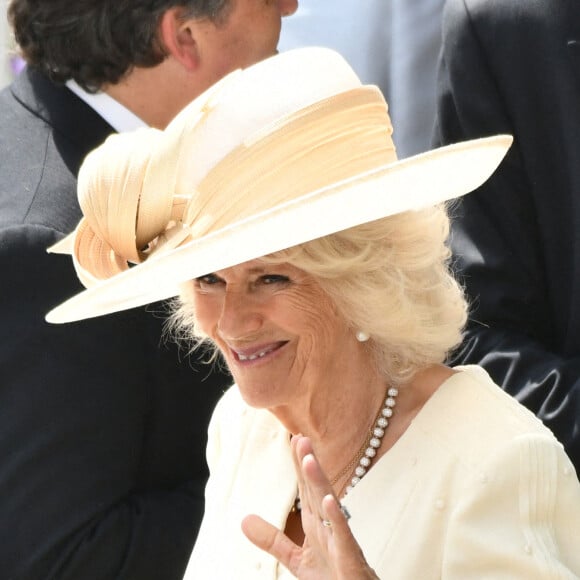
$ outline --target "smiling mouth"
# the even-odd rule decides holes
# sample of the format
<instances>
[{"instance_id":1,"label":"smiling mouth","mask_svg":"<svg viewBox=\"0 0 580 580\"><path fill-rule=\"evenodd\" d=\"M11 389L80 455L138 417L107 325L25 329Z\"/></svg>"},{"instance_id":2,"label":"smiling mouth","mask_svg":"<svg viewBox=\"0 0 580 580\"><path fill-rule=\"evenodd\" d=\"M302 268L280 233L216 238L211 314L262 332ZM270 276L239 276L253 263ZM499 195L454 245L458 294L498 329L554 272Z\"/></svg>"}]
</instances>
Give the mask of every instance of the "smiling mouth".
<instances>
[{"instance_id":1,"label":"smiling mouth","mask_svg":"<svg viewBox=\"0 0 580 580\"><path fill-rule=\"evenodd\" d=\"M241 362L245 362L254 361L263 358L273 352L278 350L286 344L286 341L273 344L269 345L265 347L261 347L257 350L241 352L231 349L236 359Z\"/></svg>"}]
</instances>

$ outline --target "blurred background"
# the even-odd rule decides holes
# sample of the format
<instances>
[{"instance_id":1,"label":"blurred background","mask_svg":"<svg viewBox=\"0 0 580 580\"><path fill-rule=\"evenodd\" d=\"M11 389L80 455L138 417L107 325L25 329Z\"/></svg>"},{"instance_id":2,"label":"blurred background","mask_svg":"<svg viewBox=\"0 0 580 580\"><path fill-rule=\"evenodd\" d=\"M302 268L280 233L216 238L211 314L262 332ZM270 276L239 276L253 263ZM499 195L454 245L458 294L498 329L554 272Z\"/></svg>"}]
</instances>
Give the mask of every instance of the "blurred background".
<instances>
[{"instance_id":1,"label":"blurred background","mask_svg":"<svg viewBox=\"0 0 580 580\"><path fill-rule=\"evenodd\" d=\"M437 61L440 45L442 7L444 0L300 0L298 10L292 17L284 19L279 47L281 51L296 47L310 45L323 45L338 50L354 68L363 82L378 85L388 102L395 131L393 136L399 157L406 157L429 149L435 114L436 102L435 94Z\"/></svg>"}]
</instances>

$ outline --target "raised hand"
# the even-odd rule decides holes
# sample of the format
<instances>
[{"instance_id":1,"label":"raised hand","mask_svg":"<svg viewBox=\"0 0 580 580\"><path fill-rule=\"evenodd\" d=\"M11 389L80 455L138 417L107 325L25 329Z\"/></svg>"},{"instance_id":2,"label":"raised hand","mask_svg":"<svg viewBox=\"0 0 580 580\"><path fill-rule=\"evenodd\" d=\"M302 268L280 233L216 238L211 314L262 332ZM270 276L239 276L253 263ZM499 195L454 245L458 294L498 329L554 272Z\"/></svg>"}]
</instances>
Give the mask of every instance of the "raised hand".
<instances>
[{"instance_id":1,"label":"raised hand","mask_svg":"<svg viewBox=\"0 0 580 580\"><path fill-rule=\"evenodd\" d=\"M361 549L351 532L346 518L328 480L316 459L310 440L306 437L298 435L292 438L292 450L298 479L301 502L301 517L305 538L302 546L297 545L281 531L256 515L249 515L242 521L242 529L250 541L273 556L300 580L378 580L377 576L367 563Z\"/></svg>"}]
</instances>

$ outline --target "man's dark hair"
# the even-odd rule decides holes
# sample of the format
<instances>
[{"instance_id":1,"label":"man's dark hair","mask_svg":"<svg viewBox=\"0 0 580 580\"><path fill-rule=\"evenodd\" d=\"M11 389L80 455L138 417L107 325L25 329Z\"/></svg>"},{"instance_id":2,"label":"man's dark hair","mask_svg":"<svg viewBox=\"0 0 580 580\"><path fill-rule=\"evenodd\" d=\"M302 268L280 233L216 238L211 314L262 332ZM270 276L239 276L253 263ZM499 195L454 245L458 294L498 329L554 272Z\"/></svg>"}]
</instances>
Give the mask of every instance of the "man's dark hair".
<instances>
[{"instance_id":1,"label":"man's dark hair","mask_svg":"<svg viewBox=\"0 0 580 580\"><path fill-rule=\"evenodd\" d=\"M158 34L158 25L164 12L176 6L182 6L189 18L206 18L218 23L227 17L226 11L232 0L11 0L8 10L8 17L23 56L29 65L39 69L54 81L62 83L71 78L86 90L94 93L105 84L115 84L135 66L152 67L162 62L166 55Z\"/></svg>"}]
</instances>

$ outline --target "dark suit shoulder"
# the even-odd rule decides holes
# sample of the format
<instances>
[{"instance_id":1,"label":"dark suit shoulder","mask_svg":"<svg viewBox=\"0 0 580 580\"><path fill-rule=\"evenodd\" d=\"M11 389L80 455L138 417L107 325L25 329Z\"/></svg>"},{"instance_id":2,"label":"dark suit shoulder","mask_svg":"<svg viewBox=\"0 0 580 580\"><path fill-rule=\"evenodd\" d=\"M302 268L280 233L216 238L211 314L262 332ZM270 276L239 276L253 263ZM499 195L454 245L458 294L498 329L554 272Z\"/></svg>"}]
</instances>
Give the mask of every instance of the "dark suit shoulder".
<instances>
[{"instance_id":1,"label":"dark suit shoulder","mask_svg":"<svg viewBox=\"0 0 580 580\"><path fill-rule=\"evenodd\" d=\"M445 8L444 27L445 32L453 31L458 26L458 22L464 21L463 25L467 25L477 37L479 41L484 42L492 38L500 43L513 41L515 37L535 45L535 35L539 32L547 33L561 27L562 18L564 14L580 14L580 5L574 0L565 0L558 2L547 2L543 0L526 0L522 2L515 2L511 0L446 0ZM520 47L523 51L529 47L524 45ZM514 26L514 22L518 22L518 26Z\"/></svg>"},{"instance_id":2,"label":"dark suit shoulder","mask_svg":"<svg viewBox=\"0 0 580 580\"><path fill-rule=\"evenodd\" d=\"M79 167L87 153L102 142L113 130L101 117L80 99L65 87L55 85L37 72L25 70L11 86L0 92L0 225L5 227L17 224L39 224L66 234L74 228L81 216L76 195L76 177Z\"/></svg>"}]
</instances>

